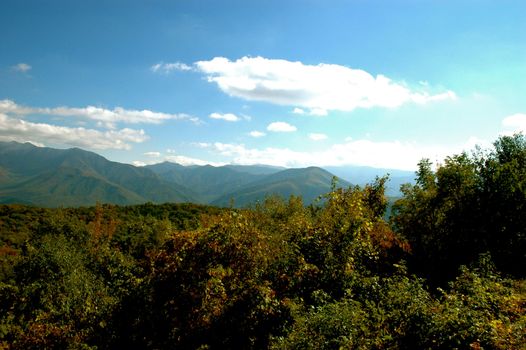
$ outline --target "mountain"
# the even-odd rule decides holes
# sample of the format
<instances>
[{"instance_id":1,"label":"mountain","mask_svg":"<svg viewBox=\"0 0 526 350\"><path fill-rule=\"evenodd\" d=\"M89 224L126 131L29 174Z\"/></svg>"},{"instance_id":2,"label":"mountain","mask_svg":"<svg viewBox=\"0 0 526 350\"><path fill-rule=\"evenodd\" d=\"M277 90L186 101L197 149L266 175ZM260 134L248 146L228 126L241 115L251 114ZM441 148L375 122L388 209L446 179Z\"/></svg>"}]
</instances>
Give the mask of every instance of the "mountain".
<instances>
[{"instance_id":1,"label":"mountain","mask_svg":"<svg viewBox=\"0 0 526 350\"><path fill-rule=\"evenodd\" d=\"M191 188L195 191L204 202L210 202L223 195L237 190L248 184L264 178L266 175L278 172L279 168L274 168L259 166L226 166L216 167L208 165L196 167L186 167L173 163L165 162L159 164L151 165L146 167L154 172L163 179L177 184Z\"/></svg>"},{"instance_id":2,"label":"mountain","mask_svg":"<svg viewBox=\"0 0 526 350\"><path fill-rule=\"evenodd\" d=\"M262 199L269 194L277 194L287 199L291 195L296 195L301 194L305 203L309 204L315 201L321 195L330 191L332 182L334 175L323 169L316 167L310 167L302 169L288 169L267 176L259 180L250 183L235 191L225 194L212 202L213 205L224 206L229 205L232 199L236 207L243 207ZM347 187L351 185L343 180L338 180L338 187Z\"/></svg>"},{"instance_id":3,"label":"mountain","mask_svg":"<svg viewBox=\"0 0 526 350\"><path fill-rule=\"evenodd\" d=\"M415 175L414 171L408 171L392 169L386 169L361 166L331 166L329 167L325 167L325 169L340 178L354 184L362 186L375 180L375 177L382 177L389 173L389 180L386 187L386 195L392 197L401 197L400 186L405 183L415 183Z\"/></svg>"},{"instance_id":4,"label":"mountain","mask_svg":"<svg viewBox=\"0 0 526 350\"><path fill-rule=\"evenodd\" d=\"M28 143L22 144L14 142L0 142L0 203L22 203L43 206L68 206L93 205L98 201L119 204L132 204L150 201L157 202L183 202L194 201L195 195L187 188L163 180L153 172L147 169L135 167L131 165L112 162L97 154L76 148L63 150L35 146Z\"/></svg>"},{"instance_id":5,"label":"mountain","mask_svg":"<svg viewBox=\"0 0 526 350\"><path fill-rule=\"evenodd\" d=\"M311 203L320 195L329 191L331 187L331 182L334 175L320 168L289 169L259 165L253 166L230 165L218 167L208 165L199 167L185 167L173 163L165 162L145 167L154 172L165 180L192 188L205 202L220 206L228 206L233 198L235 206L242 207L262 199L271 194L277 194L286 198L293 194L302 196L305 203ZM341 180L341 186L348 186L347 182Z\"/></svg>"},{"instance_id":6,"label":"mountain","mask_svg":"<svg viewBox=\"0 0 526 350\"><path fill-rule=\"evenodd\" d=\"M57 149L35 146L29 143L0 142L0 203L20 203L51 207L92 205L98 202L118 204L122 205L149 202L161 203L166 202L190 202L223 206L229 206L232 198L238 208L264 199L267 195L276 194L286 198L293 194L302 196L306 204L311 203L322 194L326 193L330 190L334 174L339 177L338 186L345 187L352 183L361 185L373 181L375 176L382 176L390 172L391 180L387 194L393 196L399 195L398 188L399 183L413 181L413 173L394 170L359 167L333 167L325 169L314 167L298 169L288 169L263 165L244 166L240 165L212 166L183 166L179 164L167 162L141 167L110 161L95 153L76 148L68 149Z\"/></svg>"},{"instance_id":7,"label":"mountain","mask_svg":"<svg viewBox=\"0 0 526 350\"><path fill-rule=\"evenodd\" d=\"M232 169L241 172L256 175L268 175L276 173L283 170L285 170L288 168L274 166L264 165L227 165L223 167Z\"/></svg>"}]
</instances>

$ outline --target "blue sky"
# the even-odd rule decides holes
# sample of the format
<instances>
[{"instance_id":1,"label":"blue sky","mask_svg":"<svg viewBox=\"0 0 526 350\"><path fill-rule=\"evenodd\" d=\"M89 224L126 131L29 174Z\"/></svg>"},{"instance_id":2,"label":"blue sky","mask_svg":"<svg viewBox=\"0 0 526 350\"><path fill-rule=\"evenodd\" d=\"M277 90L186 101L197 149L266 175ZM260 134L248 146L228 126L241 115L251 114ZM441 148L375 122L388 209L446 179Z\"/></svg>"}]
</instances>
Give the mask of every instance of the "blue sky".
<instances>
[{"instance_id":1,"label":"blue sky","mask_svg":"<svg viewBox=\"0 0 526 350\"><path fill-rule=\"evenodd\" d=\"M186 164L270 164L290 167L348 165L363 165L386 168L414 169L417 161L425 156L435 162L478 144L486 147L500 135L526 131L526 2L500 0L414 1L272 1L44 1L5 0L0 3L0 140L30 141L36 144L60 148L75 147L92 150L112 160L140 165L168 160Z\"/></svg>"}]
</instances>

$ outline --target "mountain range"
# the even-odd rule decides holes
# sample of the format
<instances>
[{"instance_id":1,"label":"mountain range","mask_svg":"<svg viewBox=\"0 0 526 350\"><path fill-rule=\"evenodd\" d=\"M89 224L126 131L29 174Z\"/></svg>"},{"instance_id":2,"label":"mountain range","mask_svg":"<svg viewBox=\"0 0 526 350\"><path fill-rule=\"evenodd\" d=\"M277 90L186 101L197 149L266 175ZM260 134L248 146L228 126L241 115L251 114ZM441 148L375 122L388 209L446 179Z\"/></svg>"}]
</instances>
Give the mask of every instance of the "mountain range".
<instances>
[{"instance_id":1,"label":"mountain range","mask_svg":"<svg viewBox=\"0 0 526 350\"><path fill-rule=\"evenodd\" d=\"M56 149L36 146L30 143L0 142L0 204L16 203L50 207L65 206L83 206L92 205L98 202L123 205L150 202L158 203L169 202L190 202L226 206L233 204L237 207L247 206L272 194L277 194L286 198L291 195L301 195L306 203L312 203L318 196L329 191L334 176L343 175L338 181L338 187L348 187L350 183L363 184L387 173L394 173L395 182L411 182L414 173L362 167L322 169L318 167L291 169L261 165L243 166L239 165L213 166L188 166L167 162L141 167L110 161L95 153L76 148L68 149Z\"/></svg>"}]
</instances>

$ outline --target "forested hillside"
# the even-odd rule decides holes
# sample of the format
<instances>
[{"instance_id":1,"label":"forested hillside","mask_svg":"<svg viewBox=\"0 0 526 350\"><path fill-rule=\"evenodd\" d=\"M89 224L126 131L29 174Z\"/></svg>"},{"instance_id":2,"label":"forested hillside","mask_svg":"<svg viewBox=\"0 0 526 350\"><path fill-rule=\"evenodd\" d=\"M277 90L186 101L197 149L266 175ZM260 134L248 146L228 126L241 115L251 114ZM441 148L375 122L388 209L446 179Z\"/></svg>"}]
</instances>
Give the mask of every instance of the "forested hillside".
<instances>
[{"instance_id":1,"label":"forested hillside","mask_svg":"<svg viewBox=\"0 0 526 350\"><path fill-rule=\"evenodd\" d=\"M302 197L306 204L310 204L330 189L333 175L323 169L312 167L308 168L288 169L259 165L252 166L230 165L216 167L208 165L200 166L183 166L179 164L167 162L141 167L110 161L95 153L75 148L66 150L35 146L29 143L0 142L0 204L26 204L45 207L74 206L87 206L102 203L125 205L148 203L177 203L186 202L224 206L246 207L263 200L267 194L275 194L287 197L291 194ZM345 186L350 185L342 179L338 185Z\"/></svg>"},{"instance_id":2,"label":"forested hillside","mask_svg":"<svg viewBox=\"0 0 526 350\"><path fill-rule=\"evenodd\" d=\"M307 205L315 202L321 194L328 192L331 188L332 180L334 175L318 167L310 167L303 169L289 169L274 173L240 187L239 189L225 194L214 200L211 204L222 206L226 206L231 199L237 207L247 207L269 194L276 193L286 198L292 195L301 194L302 199ZM343 180L338 180L335 184L339 187L347 187L351 184Z\"/></svg>"},{"instance_id":3,"label":"forested hillside","mask_svg":"<svg viewBox=\"0 0 526 350\"><path fill-rule=\"evenodd\" d=\"M25 203L47 207L68 206L93 205L97 202L119 204L135 204L144 203L149 201L161 203L166 202L191 202L194 198L194 193L186 187L164 181L150 170L116 162L112 162L95 153L75 148L65 150L42 147L37 147L28 143L23 144L15 142L0 142L0 169L4 170L3 175L0 171L0 203Z\"/></svg>"},{"instance_id":4,"label":"forested hillside","mask_svg":"<svg viewBox=\"0 0 526 350\"><path fill-rule=\"evenodd\" d=\"M389 223L383 218L387 207L386 178L379 178L365 186L333 187L316 206L304 204L300 197L283 198L272 196L250 209L226 209L188 204L99 205L92 207L49 209L18 205L0 205L0 349L17 349L343 349L524 349L526 342L526 269L526 138L521 135L499 138L491 150L451 156L435 168L425 159L419 165L416 184L403 186L403 197L395 203Z\"/></svg>"}]
</instances>

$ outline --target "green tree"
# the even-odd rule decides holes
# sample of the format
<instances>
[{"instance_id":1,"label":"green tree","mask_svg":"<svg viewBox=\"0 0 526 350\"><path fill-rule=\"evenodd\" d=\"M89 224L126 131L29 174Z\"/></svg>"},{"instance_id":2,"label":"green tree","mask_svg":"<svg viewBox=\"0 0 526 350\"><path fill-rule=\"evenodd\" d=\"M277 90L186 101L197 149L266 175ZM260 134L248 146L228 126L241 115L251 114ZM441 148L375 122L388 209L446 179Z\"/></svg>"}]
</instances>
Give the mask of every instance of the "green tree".
<instances>
[{"instance_id":1,"label":"green tree","mask_svg":"<svg viewBox=\"0 0 526 350\"><path fill-rule=\"evenodd\" d=\"M264 348L271 333L280 333L288 318L286 307L277 297L265 272L273 256L266 239L253 223L241 212L233 211L211 220L206 227L195 231L182 231L175 234L153 258L152 263L153 270L148 283L149 289L144 323L139 323L136 332L148 340L146 345L165 348L196 348L203 346L218 348Z\"/></svg>"},{"instance_id":2,"label":"green tree","mask_svg":"<svg viewBox=\"0 0 526 350\"><path fill-rule=\"evenodd\" d=\"M410 266L435 282L443 283L453 277L458 267L476 260L479 254L490 251L500 269L518 276L524 276L525 255L526 199L526 142L524 136L516 135L512 137L504 136L495 141L494 150L490 152L477 151L471 155L464 153L446 158L434 173L428 160L420 162L415 185L402 186L403 198L396 202L393 208L392 222L394 229L408 239L413 252Z\"/></svg>"}]
</instances>

